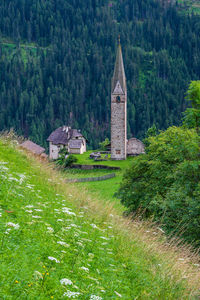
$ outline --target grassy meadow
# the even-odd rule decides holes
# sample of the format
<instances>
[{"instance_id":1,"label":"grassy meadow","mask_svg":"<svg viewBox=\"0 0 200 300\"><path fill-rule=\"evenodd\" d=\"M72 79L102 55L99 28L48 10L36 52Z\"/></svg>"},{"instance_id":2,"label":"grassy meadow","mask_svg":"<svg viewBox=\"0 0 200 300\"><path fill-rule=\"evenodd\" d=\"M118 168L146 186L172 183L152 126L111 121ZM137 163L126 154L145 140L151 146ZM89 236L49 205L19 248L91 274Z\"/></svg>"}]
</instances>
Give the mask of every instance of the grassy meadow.
<instances>
[{"instance_id":1,"label":"grassy meadow","mask_svg":"<svg viewBox=\"0 0 200 300\"><path fill-rule=\"evenodd\" d=\"M89 165L91 164L100 165L104 165L112 167L120 167L120 170L88 170L86 171L73 169L71 170L69 169L64 172L69 178L73 172L73 178L85 177L80 175L80 173L85 171L86 177L92 177L99 176L111 173L115 173L116 177L103 181L96 181L80 183L75 184L81 188L86 187L88 191L92 194L93 197L98 197L101 201L111 203L113 207L115 207L121 213L124 209L119 200L115 197L115 193L116 193L118 189L124 173L127 167L129 167L134 161L134 157L128 157L127 160L119 161L114 161L110 160L104 161L95 161L89 158L90 154L94 151L88 151L81 155L74 155L78 158L77 164L85 164ZM98 173L100 175L94 175ZM102 154L102 159L104 156Z\"/></svg>"},{"instance_id":2,"label":"grassy meadow","mask_svg":"<svg viewBox=\"0 0 200 300\"><path fill-rule=\"evenodd\" d=\"M46 162L42 162L19 149L16 141L8 141L0 138L0 299L89 299L93 300L114 299L198 299L200 286L198 281L200 273L197 255L193 254L186 248L177 248L176 244L169 246L159 229L139 221L131 222L117 214L112 207L91 194L88 190L78 184L66 183L64 174L53 169L51 165Z\"/></svg>"}]
</instances>

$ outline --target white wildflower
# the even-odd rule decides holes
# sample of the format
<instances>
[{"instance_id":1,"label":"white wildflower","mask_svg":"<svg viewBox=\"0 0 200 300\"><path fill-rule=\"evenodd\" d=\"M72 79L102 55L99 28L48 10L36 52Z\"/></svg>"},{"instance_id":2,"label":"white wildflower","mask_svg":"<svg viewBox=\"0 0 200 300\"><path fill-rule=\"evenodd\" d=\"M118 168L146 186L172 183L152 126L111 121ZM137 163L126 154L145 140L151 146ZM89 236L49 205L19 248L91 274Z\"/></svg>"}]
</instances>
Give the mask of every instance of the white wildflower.
<instances>
[{"instance_id":1,"label":"white wildflower","mask_svg":"<svg viewBox=\"0 0 200 300\"><path fill-rule=\"evenodd\" d=\"M30 210L25 210L25 212L32 213L34 211Z\"/></svg>"},{"instance_id":2,"label":"white wildflower","mask_svg":"<svg viewBox=\"0 0 200 300\"><path fill-rule=\"evenodd\" d=\"M82 247L84 247L84 245L79 241L78 240L77 245L78 245Z\"/></svg>"},{"instance_id":3,"label":"white wildflower","mask_svg":"<svg viewBox=\"0 0 200 300\"><path fill-rule=\"evenodd\" d=\"M5 225L8 227L13 227L15 229L19 229L20 225L19 227L19 224L11 223L13 222L9 222Z\"/></svg>"},{"instance_id":4,"label":"white wildflower","mask_svg":"<svg viewBox=\"0 0 200 300\"><path fill-rule=\"evenodd\" d=\"M80 294L79 292L72 292L68 290L68 291L63 294L63 297L74 298L78 297Z\"/></svg>"},{"instance_id":5,"label":"white wildflower","mask_svg":"<svg viewBox=\"0 0 200 300\"><path fill-rule=\"evenodd\" d=\"M70 211L72 209L66 208L68 207L63 207L62 210L62 212L69 214L67 215L72 215L76 216L76 214L75 213Z\"/></svg>"},{"instance_id":6,"label":"white wildflower","mask_svg":"<svg viewBox=\"0 0 200 300\"><path fill-rule=\"evenodd\" d=\"M27 208L33 208L33 205L26 205L28 206L24 206Z\"/></svg>"},{"instance_id":7,"label":"white wildflower","mask_svg":"<svg viewBox=\"0 0 200 300\"><path fill-rule=\"evenodd\" d=\"M99 296L93 295L91 295L90 298L90 300L102 300L103 298Z\"/></svg>"},{"instance_id":8,"label":"white wildflower","mask_svg":"<svg viewBox=\"0 0 200 300\"><path fill-rule=\"evenodd\" d=\"M49 256L48 255L48 259L52 261L55 261L56 263L60 263L60 261L53 257Z\"/></svg>"},{"instance_id":9,"label":"white wildflower","mask_svg":"<svg viewBox=\"0 0 200 300\"><path fill-rule=\"evenodd\" d=\"M58 222L63 222L63 219L57 219Z\"/></svg>"},{"instance_id":10,"label":"white wildflower","mask_svg":"<svg viewBox=\"0 0 200 300\"><path fill-rule=\"evenodd\" d=\"M57 243L63 246L67 247L71 246L70 245L62 241L58 241Z\"/></svg>"},{"instance_id":11,"label":"white wildflower","mask_svg":"<svg viewBox=\"0 0 200 300\"><path fill-rule=\"evenodd\" d=\"M34 216L33 214L32 218L36 218L37 219L41 218L41 216L36 216L38 215Z\"/></svg>"},{"instance_id":12,"label":"white wildflower","mask_svg":"<svg viewBox=\"0 0 200 300\"><path fill-rule=\"evenodd\" d=\"M48 232L53 233L54 231L55 230L51 227L47 227Z\"/></svg>"},{"instance_id":13,"label":"white wildflower","mask_svg":"<svg viewBox=\"0 0 200 300\"><path fill-rule=\"evenodd\" d=\"M89 269L83 266L79 268L83 270L85 270L83 271L89 272Z\"/></svg>"},{"instance_id":14,"label":"white wildflower","mask_svg":"<svg viewBox=\"0 0 200 300\"><path fill-rule=\"evenodd\" d=\"M73 285L72 281L66 278L64 278L60 280L60 283L63 285Z\"/></svg>"},{"instance_id":15,"label":"white wildflower","mask_svg":"<svg viewBox=\"0 0 200 300\"><path fill-rule=\"evenodd\" d=\"M42 212L42 209L34 209L35 211Z\"/></svg>"},{"instance_id":16,"label":"white wildflower","mask_svg":"<svg viewBox=\"0 0 200 300\"><path fill-rule=\"evenodd\" d=\"M114 292L118 297L122 297L122 295L115 291Z\"/></svg>"}]
</instances>

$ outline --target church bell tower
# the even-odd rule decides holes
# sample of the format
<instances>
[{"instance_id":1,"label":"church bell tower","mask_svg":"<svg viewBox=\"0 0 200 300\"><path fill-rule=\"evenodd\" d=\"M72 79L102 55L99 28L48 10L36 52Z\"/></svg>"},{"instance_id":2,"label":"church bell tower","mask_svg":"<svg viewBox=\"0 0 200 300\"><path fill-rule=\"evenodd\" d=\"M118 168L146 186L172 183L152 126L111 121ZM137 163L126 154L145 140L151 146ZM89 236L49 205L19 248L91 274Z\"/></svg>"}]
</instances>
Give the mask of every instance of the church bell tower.
<instances>
[{"instance_id":1,"label":"church bell tower","mask_svg":"<svg viewBox=\"0 0 200 300\"><path fill-rule=\"evenodd\" d=\"M125 160L127 156L127 93L126 80L123 62L122 52L121 47L120 41L119 39L117 54L114 71L111 84L111 159L116 160Z\"/></svg>"}]
</instances>

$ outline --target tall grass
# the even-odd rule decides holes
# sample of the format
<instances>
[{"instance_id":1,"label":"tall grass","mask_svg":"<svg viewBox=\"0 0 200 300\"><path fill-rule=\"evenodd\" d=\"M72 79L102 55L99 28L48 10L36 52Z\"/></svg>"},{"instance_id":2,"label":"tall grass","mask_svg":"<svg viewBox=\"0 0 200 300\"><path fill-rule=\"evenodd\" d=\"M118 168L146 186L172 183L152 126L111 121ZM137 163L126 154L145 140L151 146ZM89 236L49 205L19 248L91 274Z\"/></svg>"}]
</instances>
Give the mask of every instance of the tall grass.
<instances>
[{"instance_id":1,"label":"tall grass","mask_svg":"<svg viewBox=\"0 0 200 300\"><path fill-rule=\"evenodd\" d=\"M199 283L198 278L200 274L197 264L198 256L185 247L179 248L175 245L168 245L159 229L137 220L132 222L119 216L111 205L106 205L97 199L93 199L83 187L77 189L77 185L67 184L63 175L55 170L46 162L41 162L35 158L16 149L14 143L6 142L5 139L0 141L0 299L66 299L70 298L87 299L193 299L198 296Z\"/></svg>"}]
</instances>

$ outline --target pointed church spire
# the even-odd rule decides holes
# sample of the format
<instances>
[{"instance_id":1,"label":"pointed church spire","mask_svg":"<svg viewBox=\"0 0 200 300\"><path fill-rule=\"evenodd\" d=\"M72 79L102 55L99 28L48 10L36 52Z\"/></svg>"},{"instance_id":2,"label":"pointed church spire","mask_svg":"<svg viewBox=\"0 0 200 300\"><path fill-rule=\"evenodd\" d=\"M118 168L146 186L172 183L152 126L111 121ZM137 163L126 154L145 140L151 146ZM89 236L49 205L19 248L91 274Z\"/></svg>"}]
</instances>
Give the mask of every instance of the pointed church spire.
<instances>
[{"instance_id":1,"label":"pointed church spire","mask_svg":"<svg viewBox=\"0 0 200 300\"><path fill-rule=\"evenodd\" d=\"M117 91L118 89L118 92L121 87L122 93L126 94L125 93L126 89L126 80L124 68L122 53L120 41L120 37L119 35L118 42L118 47L116 60L115 64L114 75L113 73L111 88L113 94L118 82L118 86ZM119 86L120 83L120 87Z\"/></svg>"}]
</instances>

